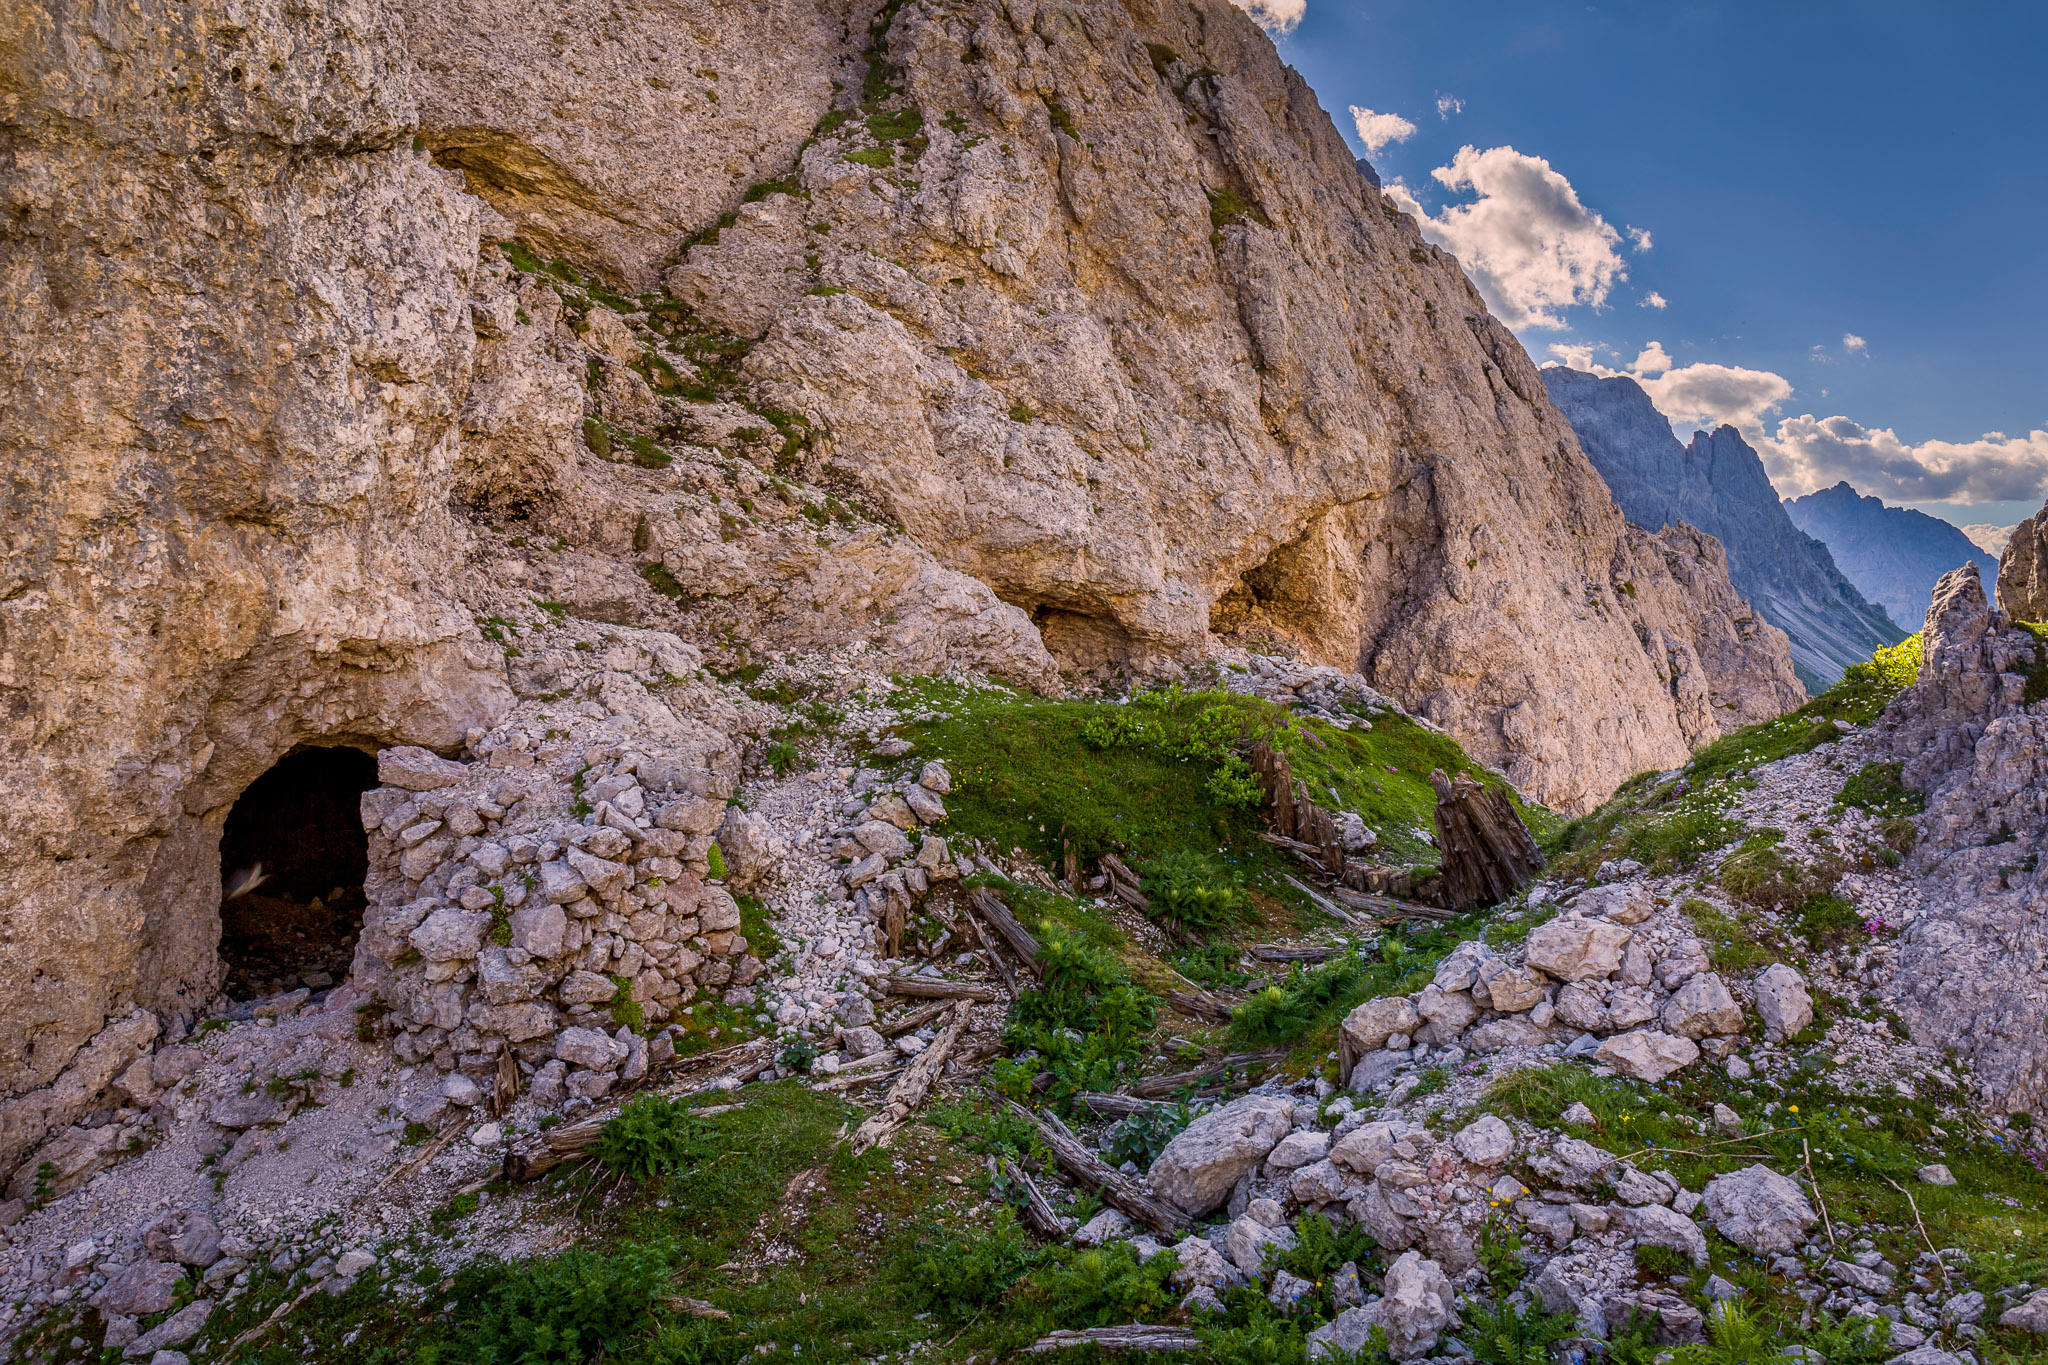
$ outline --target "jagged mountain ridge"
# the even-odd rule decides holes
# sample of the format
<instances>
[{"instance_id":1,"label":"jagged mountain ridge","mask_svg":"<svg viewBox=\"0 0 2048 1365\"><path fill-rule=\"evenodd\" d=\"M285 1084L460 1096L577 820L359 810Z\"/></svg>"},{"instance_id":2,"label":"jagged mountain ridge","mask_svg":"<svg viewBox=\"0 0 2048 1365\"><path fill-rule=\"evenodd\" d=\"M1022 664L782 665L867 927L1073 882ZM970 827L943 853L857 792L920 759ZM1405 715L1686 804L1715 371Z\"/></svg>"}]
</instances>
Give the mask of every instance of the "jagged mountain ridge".
<instances>
[{"instance_id":1,"label":"jagged mountain ridge","mask_svg":"<svg viewBox=\"0 0 2048 1365\"><path fill-rule=\"evenodd\" d=\"M1895 643L1906 634L1843 575L1826 546L1798 529L1787 514L1757 454L1732 426L1695 434L1690 445L1681 445L1647 394L1632 378L1599 376L1551 365L1541 371L1552 399L1567 417L1627 518L1648 530L1683 522L1717 537L1726 549L1731 583L1765 619L1787 633L1801 679L1814 694L1839 680L1845 667L1868 658L1874 649Z\"/></svg>"},{"instance_id":2,"label":"jagged mountain ridge","mask_svg":"<svg viewBox=\"0 0 2048 1365\"><path fill-rule=\"evenodd\" d=\"M1554 806L1583 809L1619 781L1797 698L1783 638L1741 609L1712 546L1627 526L1522 352L1449 258L1365 183L1326 112L1249 19L1222 0L1173 11L1151 5L553 4L517 16L475 3L313 1L250 23L224 0L112 10L61 2L10 38L0 136L19 210L0 229L20 268L0 280L6 568L0 571L0 981L0 1086L15 1098L0 1126L59 1123L105 1084L110 1023L189 1016L219 988L220 827L238 794L299 744L416 745L454 753L522 696L558 692L548 658L509 659L489 621L506 589L569 617L680 636L735 664L752 653L850 647L880 672L969 668L1039 685L1121 669L1166 677L1228 639L1262 640L1360 669ZM551 255L623 292L598 303L538 263Z\"/></svg>"},{"instance_id":3,"label":"jagged mountain ridge","mask_svg":"<svg viewBox=\"0 0 2048 1365\"><path fill-rule=\"evenodd\" d=\"M1945 520L1912 509L1888 506L1876 497L1861 495L1845 480L1832 487L1785 501L1786 512L1800 529L1828 546L1839 568L1865 596L1881 605L1894 621L1917 626L1930 608L1936 583L1948 572L1968 562L1978 563L1985 577L1996 580L1998 560Z\"/></svg>"}]
</instances>

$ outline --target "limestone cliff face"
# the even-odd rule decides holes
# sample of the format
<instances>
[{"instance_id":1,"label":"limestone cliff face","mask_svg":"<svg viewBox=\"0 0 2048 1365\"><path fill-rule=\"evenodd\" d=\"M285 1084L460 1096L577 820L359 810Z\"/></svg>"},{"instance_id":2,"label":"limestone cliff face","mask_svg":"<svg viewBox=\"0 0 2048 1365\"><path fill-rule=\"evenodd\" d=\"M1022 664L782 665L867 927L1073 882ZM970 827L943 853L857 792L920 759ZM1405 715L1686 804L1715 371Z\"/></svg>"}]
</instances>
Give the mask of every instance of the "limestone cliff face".
<instances>
[{"instance_id":1,"label":"limestone cliff face","mask_svg":"<svg viewBox=\"0 0 2048 1365\"><path fill-rule=\"evenodd\" d=\"M1626 376L1602 377L1554 366L1542 371L1550 395L1567 417L1626 517L1651 529L1684 522L1717 537L1727 549L1730 581L1764 618L1787 633L1796 667L1811 690L1820 691L1840 680L1845 666L1868 659L1875 649L1897 643L1906 633L1861 595L1836 566L1827 547L1793 525L1757 454L1732 426L1695 434L1689 446L1680 444L1639 384Z\"/></svg>"},{"instance_id":2,"label":"limestone cliff face","mask_svg":"<svg viewBox=\"0 0 2048 1365\"><path fill-rule=\"evenodd\" d=\"M467 300L485 207L409 145L415 113L394 19L377 5L151 4L114 8L65 3L11 7L0 21L0 317L0 716L0 1095L50 1082L110 1017L188 1011L218 986L218 833L229 804L270 763L302 738L452 745L507 694L466 613L431 586L459 539L443 490L475 344Z\"/></svg>"},{"instance_id":3,"label":"limestone cliff face","mask_svg":"<svg viewBox=\"0 0 2048 1365\"><path fill-rule=\"evenodd\" d=\"M2048 508L2013 527L1998 564L1995 582L1997 605L2015 620L2037 622L2048 618Z\"/></svg>"},{"instance_id":4,"label":"limestone cliff face","mask_svg":"<svg viewBox=\"0 0 2048 1365\"><path fill-rule=\"evenodd\" d=\"M925 6L847 11L870 50L829 70L847 92L821 104L802 153L727 200L731 216L664 274L670 295L738 340L753 397L806 418L823 437L804 454L803 476L844 488L924 551L1024 610L1066 669L1170 669L1217 637L1280 642L1317 659L1361 667L1553 805L1583 807L1633 770L1674 762L1728 718L1764 713L1797 698L1773 668L1746 672L1706 643L1697 610L1646 621L1641 588L1674 582L1664 556L1625 526L1521 349L1486 313L1459 269L1363 180L1329 118L1260 32L1224 0L1183 8L1097 3ZM532 65L520 98L488 99L508 50L435 36L420 96L429 109L462 103L465 137L518 135L530 100L576 101L584 74L570 61ZM572 179L656 180L678 149L638 129L585 129L551 153ZM470 187L543 234L573 206L476 178ZM587 267L630 255L633 233L593 222ZM489 32L475 5L435 4L435 35ZM1719 699L1702 707L1673 695L1673 667ZM689 142L695 159L720 169L742 160Z\"/></svg>"},{"instance_id":5,"label":"limestone cliff face","mask_svg":"<svg viewBox=\"0 0 2048 1365\"><path fill-rule=\"evenodd\" d=\"M1782 638L1742 613L1712 543L1626 526L1523 353L1445 256L1365 183L1314 96L1229 3L608 5L556 0L520 12L460 0L142 1L115 10L60 0L0 18L0 458L5 465L0 654L0 1147L77 1116L155 1015L186 1016L218 987L219 828L234 797L294 744L416 744L454 753L512 703L562 690L544 658L514 660L478 628L514 604L682 636L714 649L859 648L878 670L969 667L1037 685L1116 666L1169 674L1222 639L1264 641L1362 669L1553 805L1572 808L1793 697Z\"/></svg>"}]
</instances>

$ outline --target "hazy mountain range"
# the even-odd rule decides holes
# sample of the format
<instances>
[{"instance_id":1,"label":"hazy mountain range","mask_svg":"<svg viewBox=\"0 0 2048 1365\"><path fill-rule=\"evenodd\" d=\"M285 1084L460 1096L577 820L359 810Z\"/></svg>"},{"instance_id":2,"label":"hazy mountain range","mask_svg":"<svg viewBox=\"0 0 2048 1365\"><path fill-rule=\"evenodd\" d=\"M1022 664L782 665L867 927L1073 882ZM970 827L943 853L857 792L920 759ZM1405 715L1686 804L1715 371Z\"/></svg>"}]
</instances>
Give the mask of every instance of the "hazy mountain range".
<instances>
[{"instance_id":1,"label":"hazy mountain range","mask_svg":"<svg viewBox=\"0 0 2048 1365\"><path fill-rule=\"evenodd\" d=\"M1830 488L1786 501L1785 507L1794 522L1808 534L1827 543L1840 569L1868 596L1882 605L1893 620L1911 630L1919 630L1930 603L1933 587L1944 573L1974 559L1985 583L1996 581L1997 558L1962 530L1937 517L1911 509L1888 506L1874 496L1861 495L1845 481Z\"/></svg>"},{"instance_id":2,"label":"hazy mountain range","mask_svg":"<svg viewBox=\"0 0 2048 1365\"><path fill-rule=\"evenodd\" d=\"M1690 446L1679 443L1666 419L1635 380L1551 367L1542 372L1553 401L1570 421L1626 518L1649 531L1682 521L1719 538L1727 551L1730 581L1765 620L1787 632L1796 669L1809 691L1818 692L1839 679L1846 665L1868 658L1875 648L1897 642L1905 633L1839 568L1828 546L1794 525L1757 455L1732 426L1695 434Z\"/></svg>"}]
</instances>

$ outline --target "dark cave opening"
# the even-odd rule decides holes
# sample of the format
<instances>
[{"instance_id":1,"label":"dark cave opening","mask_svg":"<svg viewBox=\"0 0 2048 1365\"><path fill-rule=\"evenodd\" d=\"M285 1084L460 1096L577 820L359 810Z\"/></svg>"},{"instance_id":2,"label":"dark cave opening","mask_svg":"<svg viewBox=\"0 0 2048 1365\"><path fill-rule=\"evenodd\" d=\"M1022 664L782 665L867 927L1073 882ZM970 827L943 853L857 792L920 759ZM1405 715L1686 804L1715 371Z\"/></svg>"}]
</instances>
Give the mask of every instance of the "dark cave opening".
<instances>
[{"instance_id":1,"label":"dark cave opening","mask_svg":"<svg viewBox=\"0 0 2048 1365\"><path fill-rule=\"evenodd\" d=\"M321 990L346 978L362 923L368 842L360 818L360 795L378 783L375 756L350 747L303 747L287 754L245 790L228 815L221 839L222 900L220 953L227 975L225 990L232 999L251 999L305 986Z\"/></svg>"}]
</instances>

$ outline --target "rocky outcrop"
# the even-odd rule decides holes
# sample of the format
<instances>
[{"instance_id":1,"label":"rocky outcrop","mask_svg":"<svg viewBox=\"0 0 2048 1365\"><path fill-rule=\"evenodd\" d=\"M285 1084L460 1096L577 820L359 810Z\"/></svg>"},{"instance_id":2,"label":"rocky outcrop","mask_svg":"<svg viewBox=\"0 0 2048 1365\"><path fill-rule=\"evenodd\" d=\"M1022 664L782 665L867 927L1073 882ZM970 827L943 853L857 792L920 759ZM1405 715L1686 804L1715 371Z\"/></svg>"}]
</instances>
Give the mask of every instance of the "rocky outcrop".
<instances>
[{"instance_id":1,"label":"rocky outcrop","mask_svg":"<svg viewBox=\"0 0 2048 1365\"><path fill-rule=\"evenodd\" d=\"M1650 530L1685 523L1717 538L1726 549L1730 582L1764 619L1786 632L1801 680L1815 693L1839 680L1846 665L1866 660L1876 648L1897 643L1905 634L1842 575L1827 547L1794 526L1756 453L1732 426L1695 434L1689 446L1681 445L1636 381L1625 376L1603 377L1551 365L1541 372L1549 393L1575 430L1627 519Z\"/></svg>"},{"instance_id":2,"label":"rocky outcrop","mask_svg":"<svg viewBox=\"0 0 2048 1365\"><path fill-rule=\"evenodd\" d=\"M1366 674L1552 805L1574 808L1787 699L1783 643L1736 608L1712 550L1627 527L1522 353L1455 266L1359 177L1339 134L1263 33L1224 0L1169 13L1101 1L1037 13L986 5L580 6L319 0L281 10L147 0L122 10L44 5L9 30L0 131L8 197L0 405L7 549L0 575L0 1090L38 1123L68 1124L93 1095L50 1110L38 1096L138 1006L174 1029L219 988L219 832L234 799L296 745L417 746L474 764L518 707L545 697L631 720L645 745L700 724L741 744L723 701L640 669L566 666L605 626L643 632L650 660L699 643L724 667L773 650L836 649L877 673L965 668L1036 686L1115 666L1170 675L1223 639L1264 640ZM579 625L560 649L510 646L536 610ZM437 953L466 947L472 922L444 919L426 938Z\"/></svg>"},{"instance_id":3,"label":"rocky outcrop","mask_svg":"<svg viewBox=\"0 0 2048 1365\"><path fill-rule=\"evenodd\" d=\"M1912 864L1926 879L1925 901L1931 908L1905 930L1890 991L1916 1042L1952 1048L1973 1062L1975 1083L1987 1098L2009 1109L2048 1113L2048 1062L2039 1043L2048 1024L2048 873L2038 856L2048 833L2048 705L2027 702L2030 675L2039 675L2039 645L1987 602L1974 564L1943 576L1927 616L1918 681L1889 706L1878 727L1902 767L1906 784L1929 795Z\"/></svg>"},{"instance_id":4,"label":"rocky outcrop","mask_svg":"<svg viewBox=\"0 0 2048 1365\"><path fill-rule=\"evenodd\" d=\"M1828 546L1836 564L1863 595L1883 608L1893 622L1910 628L1926 614L1935 584L1946 573L1968 562L1983 565L1995 575L1997 561L1950 523L1913 509L1888 506L1877 498L1860 495L1844 481L1832 487L1785 501L1785 509L1799 529Z\"/></svg>"},{"instance_id":5,"label":"rocky outcrop","mask_svg":"<svg viewBox=\"0 0 2048 1365\"><path fill-rule=\"evenodd\" d=\"M865 105L840 96L797 157L722 201L732 220L686 248L665 284L689 311L735 338L751 394L827 435L798 454L790 472L846 488L916 546L1022 608L1066 668L1173 668L1212 637L1267 639L1366 673L1555 805L1583 806L1628 772L1675 759L1731 719L1780 705L1775 678L1746 669L1771 643L1730 653L1722 604L1702 611L1672 578L1673 555L1620 524L1518 347L1488 319L1460 273L1360 179L1334 128L1254 26L1221 1L1157 17L1103 2L1022 20L995 8L940 12L911 4L876 26ZM480 39L434 43L421 97L429 110L461 105L463 127L523 137L528 99L581 100L581 68L544 59L521 71L528 93L491 99L512 52L479 20ZM665 181L673 157L662 137L636 127L630 139L587 128L549 154L576 181ZM519 222L549 232L556 213L479 175L471 186ZM458 6L441 6L434 33L467 32Z\"/></svg>"},{"instance_id":6,"label":"rocky outcrop","mask_svg":"<svg viewBox=\"0 0 2048 1365\"><path fill-rule=\"evenodd\" d=\"M56 1079L95 1035L136 1008L189 1017L219 987L219 833L232 800L276 759L300 742L455 745L509 702L501 658L437 584L460 559L463 533L444 496L477 344L469 310L490 209L410 146L416 115L396 19L378 5L335 2L244 12L231 4L47 5L10 12L0 86L0 157L9 209L0 228L9 267L0 278L0 526L0 982L0 1095L18 1095Z\"/></svg>"},{"instance_id":7,"label":"rocky outcrop","mask_svg":"<svg viewBox=\"0 0 2048 1365\"><path fill-rule=\"evenodd\" d=\"M1997 605L2013 620L2033 622L2048 620L2048 507L2012 528L1997 568L1995 593Z\"/></svg>"}]
</instances>

